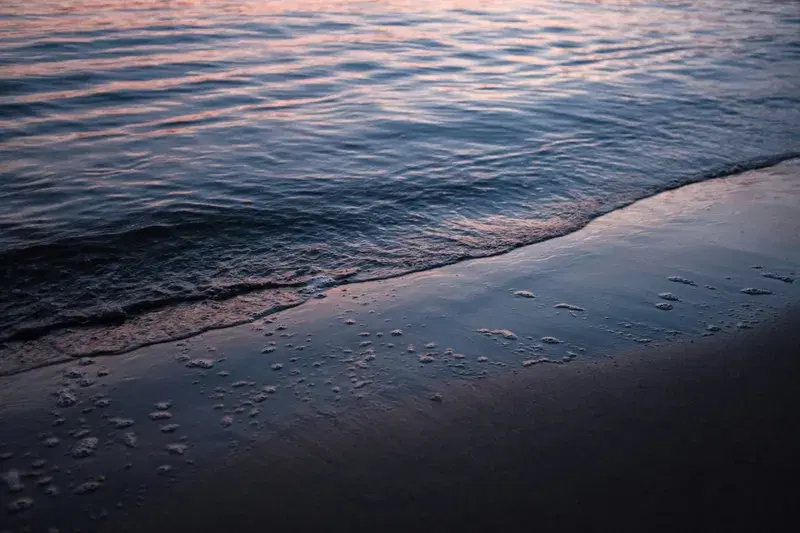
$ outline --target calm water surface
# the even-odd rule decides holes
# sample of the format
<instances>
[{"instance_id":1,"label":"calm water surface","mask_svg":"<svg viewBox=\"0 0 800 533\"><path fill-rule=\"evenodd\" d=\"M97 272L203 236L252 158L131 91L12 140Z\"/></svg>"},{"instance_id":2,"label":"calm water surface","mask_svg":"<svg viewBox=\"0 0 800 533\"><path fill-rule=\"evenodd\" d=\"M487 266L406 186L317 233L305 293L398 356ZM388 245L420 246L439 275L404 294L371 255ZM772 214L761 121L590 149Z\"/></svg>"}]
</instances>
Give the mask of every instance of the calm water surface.
<instances>
[{"instance_id":1,"label":"calm water surface","mask_svg":"<svg viewBox=\"0 0 800 533\"><path fill-rule=\"evenodd\" d=\"M686 1L567 1L387 0L366 2L325 0L2 0L0 14L0 339L32 338L55 328L139 315L188 302L212 302L224 320L242 320L241 309L226 311L227 299L256 289L388 276L498 252L574 230L593 217L668 187L777 162L800 152L800 3L789 1L721 0Z\"/></svg>"}]
</instances>

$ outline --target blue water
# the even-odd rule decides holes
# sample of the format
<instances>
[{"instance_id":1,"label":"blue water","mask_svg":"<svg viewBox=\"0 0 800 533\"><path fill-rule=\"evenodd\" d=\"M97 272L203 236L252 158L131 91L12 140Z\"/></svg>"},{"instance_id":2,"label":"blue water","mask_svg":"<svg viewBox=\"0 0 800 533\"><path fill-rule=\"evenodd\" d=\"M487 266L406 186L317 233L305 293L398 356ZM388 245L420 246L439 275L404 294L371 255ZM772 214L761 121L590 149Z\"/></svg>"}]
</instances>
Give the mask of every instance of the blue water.
<instances>
[{"instance_id":1,"label":"blue water","mask_svg":"<svg viewBox=\"0 0 800 533\"><path fill-rule=\"evenodd\" d=\"M229 297L272 287L302 285L321 276L352 280L382 277L499 252L571 231L602 213L675 185L773 163L800 152L800 2L751 0L566 2L561 0L491 1L197 0L3 0L0 11L0 339L33 338L54 328L130 317L190 301L211 302L222 316ZM241 320L234 309L224 320Z\"/></svg>"}]
</instances>

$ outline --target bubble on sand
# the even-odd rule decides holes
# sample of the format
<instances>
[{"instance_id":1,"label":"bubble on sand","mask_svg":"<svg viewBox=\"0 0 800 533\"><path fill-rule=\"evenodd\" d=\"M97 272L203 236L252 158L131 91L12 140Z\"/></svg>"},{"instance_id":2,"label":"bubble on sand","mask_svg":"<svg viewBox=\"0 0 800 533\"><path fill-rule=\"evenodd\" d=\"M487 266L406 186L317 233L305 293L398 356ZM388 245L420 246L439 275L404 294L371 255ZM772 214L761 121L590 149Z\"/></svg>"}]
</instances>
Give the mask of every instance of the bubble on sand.
<instances>
[{"instance_id":1,"label":"bubble on sand","mask_svg":"<svg viewBox=\"0 0 800 533\"><path fill-rule=\"evenodd\" d=\"M751 327L749 324L742 322L738 322L735 326L739 329L752 329L752 325Z\"/></svg>"},{"instance_id":2,"label":"bubble on sand","mask_svg":"<svg viewBox=\"0 0 800 533\"><path fill-rule=\"evenodd\" d=\"M257 416L260 414L261 410L257 408L253 408L248 412L248 416L252 418Z\"/></svg>"},{"instance_id":3,"label":"bubble on sand","mask_svg":"<svg viewBox=\"0 0 800 533\"><path fill-rule=\"evenodd\" d=\"M488 357L484 356L480 356L475 360L478 362L488 362Z\"/></svg>"},{"instance_id":4,"label":"bubble on sand","mask_svg":"<svg viewBox=\"0 0 800 533\"><path fill-rule=\"evenodd\" d=\"M276 349L276 347L272 346L266 346L261 351L261 353L267 354L265 353L271 353L275 351Z\"/></svg>"},{"instance_id":5,"label":"bubble on sand","mask_svg":"<svg viewBox=\"0 0 800 533\"><path fill-rule=\"evenodd\" d=\"M716 291L717 289L717 288L711 285L705 285L705 289L706 288L710 290Z\"/></svg>"},{"instance_id":6,"label":"bubble on sand","mask_svg":"<svg viewBox=\"0 0 800 533\"><path fill-rule=\"evenodd\" d=\"M393 336L401 336L403 335L403 331L400 329L395 329L390 331L390 335Z\"/></svg>"},{"instance_id":7,"label":"bubble on sand","mask_svg":"<svg viewBox=\"0 0 800 533\"><path fill-rule=\"evenodd\" d=\"M573 311L585 311L585 309L584 308L579 306L566 303L559 303L553 306L556 308L569 310Z\"/></svg>"},{"instance_id":8,"label":"bubble on sand","mask_svg":"<svg viewBox=\"0 0 800 533\"><path fill-rule=\"evenodd\" d=\"M47 463L48 462L44 459L36 459L38 460L34 460L31 464L31 468L36 469L40 469L44 467Z\"/></svg>"},{"instance_id":9,"label":"bubble on sand","mask_svg":"<svg viewBox=\"0 0 800 533\"><path fill-rule=\"evenodd\" d=\"M105 479L102 475L98 477L87 481L75 487L72 492L77 495L82 495L92 493L100 489L102 486Z\"/></svg>"},{"instance_id":10,"label":"bubble on sand","mask_svg":"<svg viewBox=\"0 0 800 533\"><path fill-rule=\"evenodd\" d=\"M103 377L108 376L110 372L108 368L104 367L100 367L97 369L96 376L99 377Z\"/></svg>"},{"instance_id":11,"label":"bubble on sand","mask_svg":"<svg viewBox=\"0 0 800 533\"><path fill-rule=\"evenodd\" d=\"M125 432L120 439L120 440L124 445L130 448L136 448L138 440L136 435L132 432Z\"/></svg>"},{"instance_id":12,"label":"bubble on sand","mask_svg":"<svg viewBox=\"0 0 800 533\"><path fill-rule=\"evenodd\" d=\"M359 389L364 387L372 383L372 380L360 380L362 381L357 381L353 384L353 388L355 389Z\"/></svg>"},{"instance_id":13,"label":"bubble on sand","mask_svg":"<svg viewBox=\"0 0 800 533\"><path fill-rule=\"evenodd\" d=\"M339 386L335 386L332 388L332 392L337 393L337 394L341 392L341 388Z\"/></svg>"},{"instance_id":14,"label":"bubble on sand","mask_svg":"<svg viewBox=\"0 0 800 533\"><path fill-rule=\"evenodd\" d=\"M95 407L100 408L104 408L110 406L111 402L111 400L103 397L104 398L98 398L94 403Z\"/></svg>"},{"instance_id":15,"label":"bubble on sand","mask_svg":"<svg viewBox=\"0 0 800 533\"><path fill-rule=\"evenodd\" d=\"M214 361L210 359L191 359L186 363L186 367L190 368L211 369L214 365Z\"/></svg>"},{"instance_id":16,"label":"bubble on sand","mask_svg":"<svg viewBox=\"0 0 800 533\"><path fill-rule=\"evenodd\" d=\"M359 343L360 348L361 347L366 347L372 345L372 341L363 341Z\"/></svg>"},{"instance_id":17,"label":"bubble on sand","mask_svg":"<svg viewBox=\"0 0 800 533\"><path fill-rule=\"evenodd\" d=\"M659 297L665 300L672 301L680 301L679 297L676 295L670 292L662 292L658 294Z\"/></svg>"},{"instance_id":18,"label":"bubble on sand","mask_svg":"<svg viewBox=\"0 0 800 533\"><path fill-rule=\"evenodd\" d=\"M87 437L80 440L71 450L71 455L76 458L85 458L94 455L98 445L99 439L95 437Z\"/></svg>"},{"instance_id":19,"label":"bubble on sand","mask_svg":"<svg viewBox=\"0 0 800 533\"><path fill-rule=\"evenodd\" d=\"M179 455L183 455L188 448L187 444L177 443L170 443L165 448L170 454Z\"/></svg>"},{"instance_id":20,"label":"bubble on sand","mask_svg":"<svg viewBox=\"0 0 800 533\"><path fill-rule=\"evenodd\" d=\"M6 472L3 476L5 482L6 482L9 492L13 493L20 492L24 489L24 485L21 481L21 476L18 470L13 469Z\"/></svg>"},{"instance_id":21,"label":"bubble on sand","mask_svg":"<svg viewBox=\"0 0 800 533\"><path fill-rule=\"evenodd\" d=\"M769 272L767 273L762 274L763 277L777 280L781 281L785 283L793 283L795 279L789 276L784 276L774 273Z\"/></svg>"},{"instance_id":22,"label":"bubble on sand","mask_svg":"<svg viewBox=\"0 0 800 533\"><path fill-rule=\"evenodd\" d=\"M43 440L42 442L44 446L51 448L56 446L60 443L60 439L58 437L52 436L53 437L48 437Z\"/></svg>"},{"instance_id":23,"label":"bubble on sand","mask_svg":"<svg viewBox=\"0 0 800 533\"><path fill-rule=\"evenodd\" d=\"M694 281L684 277L680 276L669 276L667 279L674 282L692 286L696 286L696 283Z\"/></svg>"},{"instance_id":24,"label":"bubble on sand","mask_svg":"<svg viewBox=\"0 0 800 533\"><path fill-rule=\"evenodd\" d=\"M95 363L94 359L88 357L84 357L79 360L79 364L83 366L86 366L91 365Z\"/></svg>"},{"instance_id":25,"label":"bubble on sand","mask_svg":"<svg viewBox=\"0 0 800 533\"><path fill-rule=\"evenodd\" d=\"M45 495L46 495L50 497L55 497L59 495L60 494L60 490L57 486L53 485L48 486L44 490Z\"/></svg>"},{"instance_id":26,"label":"bubble on sand","mask_svg":"<svg viewBox=\"0 0 800 533\"><path fill-rule=\"evenodd\" d=\"M172 467L171 465L163 464L165 465L161 465L156 468L156 472L160 475L164 475L168 474L172 471Z\"/></svg>"},{"instance_id":27,"label":"bubble on sand","mask_svg":"<svg viewBox=\"0 0 800 533\"><path fill-rule=\"evenodd\" d=\"M535 365L545 363L560 364L563 362L544 357L540 357L542 358L532 359L526 360L522 362L522 366L527 367ZM566 361L570 359L569 357L565 357Z\"/></svg>"},{"instance_id":28,"label":"bubble on sand","mask_svg":"<svg viewBox=\"0 0 800 533\"><path fill-rule=\"evenodd\" d=\"M244 380L240 380L233 383L231 385L232 388L239 388L243 387L248 386L251 384L249 381Z\"/></svg>"},{"instance_id":29,"label":"bubble on sand","mask_svg":"<svg viewBox=\"0 0 800 533\"><path fill-rule=\"evenodd\" d=\"M529 291L523 290L517 290L519 291L514 291L514 295L518 297L529 298L535 298L535 294Z\"/></svg>"},{"instance_id":30,"label":"bubble on sand","mask_svg":"<svg viewBox=\"0 0 800 533\"><path fill-rule=\"evenodd\" d=\"M464 359L467 357L463 354L459 353L453 353L452 356L456 359Z\"/></svg>"},{"instance_id":31,"label":"bubble on sand","mask_svg":"<svg viewBox=\"0 0 800 533\"><path fill-rule=\"evenodd\" d=\"M14 513L19 513L29 509L34 505L34 499L29 497L23 497L12 501L8 505L8 512L13 514Z\"/></svg>"},{"instance_id":32,"label":"bubble on sand","mask_svg":"<svg viewBox=\"0 0 800 533\"><path fill-rule=\"evenodd\" d=\"M434 393L429 396L429 399L434 402L442 402L443 398L442 394L437 392L438 393Z\"/></svg>"},{"instance_id":33,"label":"bubble on sand","mask_svg":"<svg viewBox=\"0 0 800 533\"><path fill-rule=\"evenodd\" d=\"M655 303L655 307L661 310L666 311L672 310L675 307L671 304L666 302Z\"/></svg>"},{"instance_id":34,"label":"bubble on sand","mask_svg":"<svg viewBox=\"0 0 800 533\"><path fill-rule=\"evenodd\" d=\"M165 411L169 409L172 405L172 401L161 401L154 404L154 408L157 410Z\"/></svg>"},{"instance_id":35,"label":"bubble on sand","mask_svg":"<svg viewBox=\"0 0 800 533\"><path fill-rule=\"evenodd\" d=\"M772 293L771 291L763 289L750 287L746 288L740 290L741 293L749 295L771 295Z\"/></svg>"},{"instance_id":36,"label":"bubble on sand","mask_svg":"<svg viewBox=\"0 0 800 533\"><path fill-rule=\"evenodd\" d=\"M116 429L124 429L130 427L135 423L133 419L127 418L115 417L108 420L114 425Z\"/></svg>"},{"instance_id":37,"label":"bubble on sand","mask_svg":"<svg viewBox=\"0 0 800 533\"><path fill-rule=\"evenodd\" d=\"M59 407L68 407L74 405L77 401L75 394L71 391L67 389L61 389L56 392L58 398L56 402Z\"/></svg>"},{"instance_id":38,"label":"bubble on sand","mask_svg":"<svg viewBox=\"0 0 800 533\"><path fill-rule=\"evenodd\" d=\"M63 374L65 378L72 379L79 379L84 376L84 372L76 368L71 367L64 369Z\"/></svg>"},{"instance_id":39,"label":"bubble on sand","mask_svg":"<svg viewBox=\"0 0 800 533\"><path fill-rule=\"evenodd\" d=\"M53 477L51 476L42 476L44 477L37 478L36 483L37 486L45 486L50 485L53 481Z\"/></svg>"},{"instance_id":40,"label":"bubble on sand","mask_svg":"<svg viewBox=\"0 0 800 533\"><path fill-rule=\"evenodd\" d=\"M168 411L154 411L149 414L149 418L154 421L163 420L172 418L172 413Z\"/></svg>"},{"instance_id":41,"label":"bubble on sand","mask_svg":"<svg viewBox=\"0 0 800 533\"><path fill-rule=\"evenodd\" d=\"M356 321L350 318L349 318L344 321L344 323L347 325L352 325L356 324Z\"/></svg>"},{"instance_id":42,"label":"bubble on sand","mask_svg":"<svg viewBox=\"0 0 800 533\"><path fill-rule=\"evenodd\" d=\"M282 369L283 367L284 366L280 363L276 363L272 365L271 366L272 370L274 371L278 371Z\"/></svg>"},{"instance_id":43,"label":"bubble on sand","mask_svg":"<svg viewBox=\"0 0 800 533\"><path fill-rule=\"evenodd\" d=\"M87 436L91 433L91 429L83 429L76 431L71 435L76 439L80 439Z\"/></svg>"},{"instance_id":44,"label":"bubble on sand","mask_svg":"<svg viewBox=\"0 0 800 533\"><path fill-rule=\"evenodd\" d=\"M217 403L217 404L212 405L212 409L215 410L222 410L225 408L225 404L221 403Z\"/></svg>"},{"instance_id":45,"label":"bubble on sand","mask_svg":"<svg viewBox=\"0 0 800 533\"><path fill-rule=\"evenodd\" d=\"M160 426L160 432L165 433L172 433L176 431L180 426L179 424L173 423L169 423L171 424L167 424Z\"/></svg>"},{"instance_id":46,"label":"bubble on sand","mask_svg":"<svg viewBox=\"0 0 800 533\"><path fill-rule=\"evenodd\" d=\"M497 329L491 330L486 328L482 328L477 330L480 333L487 335L498 335L508 340L517 340L518 338L516 334L509 330L501 329Z\"/></svg>"},{"instance_id":47,"label":"bubble on sand","mask_svg":"<svg viewBox=\"0 0 800 533\"><path fill-rule=\"evenodd\" d=\"M419 361L424 364L430 363L434 361L434 357L428 354L424 354L419 356Z\"/></svg>"},{"instance_id":48,"label":"bubble on sand","mask_svg":"<svg viewBox=\"0 0 800 533\"><path fill-rule=\"evenodd\" d=\"M233 418L229 415L225 415L227 416L223 416L220 420L220 424L223 428L227 428L231 426L233 423Z\"/></svg>"},{"instance_id":49,"label":"bubble on sand","mask_svg":"<svg viewBox=\"0 0 800 533\"><path fill-rule=\"evenodd\" d=\"M706 329L711 332L716 332L721 331L721 328L719 326L713 325L708 325Z\"/></svg>"}]
</instances>

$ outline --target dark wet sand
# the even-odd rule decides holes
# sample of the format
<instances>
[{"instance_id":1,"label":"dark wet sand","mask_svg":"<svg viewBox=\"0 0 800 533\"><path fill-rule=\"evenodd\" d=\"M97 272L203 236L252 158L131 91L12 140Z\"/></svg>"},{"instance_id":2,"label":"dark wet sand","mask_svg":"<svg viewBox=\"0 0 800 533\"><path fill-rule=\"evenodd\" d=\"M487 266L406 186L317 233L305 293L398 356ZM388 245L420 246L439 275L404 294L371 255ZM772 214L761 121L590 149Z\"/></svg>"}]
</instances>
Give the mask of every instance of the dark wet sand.
<instances>
[{"instance_id":1,"label":"dark wet sand","mask_svg":"<svg viewBox=\"0 0 800 533\"><path fill-rule=\"evenodd\" d=\"M457 530L594 531L673 529L677 531L763 531L794 522L797 507L795 490L800 473L800 441L797 427L800 385L800 309L794 309L772 324L738 334L620 355L600 362L578 361L568 365L543 365L507 378L455 383L442 387L443 402L416 398L394 408L372 404L352 418L293 430L280 441L267 442L239 455L223 467L192 479L191 485L172 489L160 500L123 519L107 524L107 531L165 532L188 531L453 531Z\"/></svg>"}]
</instances>

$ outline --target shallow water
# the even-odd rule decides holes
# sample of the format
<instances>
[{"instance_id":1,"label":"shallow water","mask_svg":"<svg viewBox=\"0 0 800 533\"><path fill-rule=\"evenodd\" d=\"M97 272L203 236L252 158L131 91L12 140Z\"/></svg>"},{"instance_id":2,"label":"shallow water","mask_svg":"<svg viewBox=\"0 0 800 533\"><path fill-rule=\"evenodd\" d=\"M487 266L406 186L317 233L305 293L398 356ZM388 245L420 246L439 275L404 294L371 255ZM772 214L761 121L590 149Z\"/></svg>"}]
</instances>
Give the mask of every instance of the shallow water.
<instances>
[{"instance_id":1,"label":"shallow water","mask_svg":"<svg viewBox=\"0 0 800 533\"><path fill-rule=\"evenodd\" d=\"M230 298L263 289L304 284L321 276L343 279L377 278L495 253L571 231L597 215L674 185L774 163L800 152L800 3L783 1L599 2L454 0L447 2L298 0L294 1L6 0L0 6L0 322L0 339L34 338L51 329L78 324L122 320L158 309L160 322L170 322L166 307L212 302L216 325L240 321L275 304L229 305ZM175 318L168 329L176 337L190 330L193 322Z\"/></svg>"}]
</instances>

